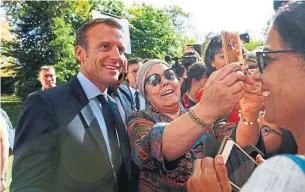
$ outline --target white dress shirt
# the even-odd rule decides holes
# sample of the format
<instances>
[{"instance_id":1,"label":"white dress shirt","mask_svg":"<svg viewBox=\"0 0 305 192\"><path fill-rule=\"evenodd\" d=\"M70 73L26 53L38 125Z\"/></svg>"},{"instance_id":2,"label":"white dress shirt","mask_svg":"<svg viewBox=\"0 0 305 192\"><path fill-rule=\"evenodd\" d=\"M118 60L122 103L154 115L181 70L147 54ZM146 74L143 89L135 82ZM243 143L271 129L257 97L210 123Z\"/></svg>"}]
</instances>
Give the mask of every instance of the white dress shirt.
<instances>
[{"instance_id":1,"label":"white dress shirt","mask_svg":"<svg viewBox=\"0 0 305 192\"><path fill-rule=\"evenodd\" d=\"M146 105L145 100L144 98L138 90L135 90L135 89L130 86L129 87L129 88L132 94L133 98L134 104L136 104L135 99L135 95L136 91L140 94L137 95L139 96L140 106L140 110L146 109Z\"/></svg>"},{"instance_id":2,"label":"white dress shirt","mask_svg":"<svg viewBox=\"0 0 305 192\"><path fill-rule=\"evenodd\" d=\"M89 101L89 104L92 110L96 117L102 132L106 145L110 160L110 162L112 158L112 154L109 142L108 134L107 129L103 115L102 110L102 106L100 102L96 97L97 96L101 94L104 95L108 100L107 95L107 89L103 92L102 92L86 77L80 72L77 75L77 77Z\"/></svg>"}]
</instances>

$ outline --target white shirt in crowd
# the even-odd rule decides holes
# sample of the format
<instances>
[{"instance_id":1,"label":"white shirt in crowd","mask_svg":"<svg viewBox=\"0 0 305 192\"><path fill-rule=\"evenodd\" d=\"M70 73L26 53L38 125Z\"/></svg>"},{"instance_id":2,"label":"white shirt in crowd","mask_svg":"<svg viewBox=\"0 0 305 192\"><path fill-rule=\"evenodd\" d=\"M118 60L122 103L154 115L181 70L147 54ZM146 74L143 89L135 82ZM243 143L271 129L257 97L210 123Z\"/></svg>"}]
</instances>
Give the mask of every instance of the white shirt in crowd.
<instances>
[{"instance_id":1,"label":"white shirt in crowd","mask_svg":"<svg viewBox=\"0 0 305 192\"><path fill-rule=\"evenodd\" d=\"M134 105L135 103L136 105L135 99L135 95L136 91L139 93L140 106L140 110L142 110L146 108L145 98L144 100L144 98L138 90L135 90L135 89L130 86L129 87L129 88L133 96Z\"/></svg>"}]
</instances>

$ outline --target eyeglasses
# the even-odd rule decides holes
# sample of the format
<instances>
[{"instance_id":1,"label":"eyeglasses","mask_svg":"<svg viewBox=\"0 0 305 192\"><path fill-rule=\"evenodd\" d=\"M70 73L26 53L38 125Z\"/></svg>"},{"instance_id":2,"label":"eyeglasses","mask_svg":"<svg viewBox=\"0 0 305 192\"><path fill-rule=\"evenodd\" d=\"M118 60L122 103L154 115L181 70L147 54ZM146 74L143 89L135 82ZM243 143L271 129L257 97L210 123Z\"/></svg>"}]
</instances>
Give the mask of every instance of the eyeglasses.
<instances>
[{"instance_id":1,"label":"eyeglasses","mask_svg":"<svg viewBox=\"0 0 305 192\"><path fill-rule=\"evenodd\" d=\"M261 131L263 136L265 136L270 135L268 134L272 132L282 137L283 135L280 133L276 131L270 127L265 125L266 126L261 127Z\"/></svg>"},{"instance_id":2,"label":"eyeglasses","mask_svg":"<svg viewBox=\"0 0 305 192\"><path fill-rule=\"evenodd\" d=\"M121 73L120 75L119 73L118 80L119 81L126 78L127 74L128 73Z\"/></svg>"},{"instance_id":3,"label":"eyeglasses","mask_svg":"<svg viewBox=\"0 0 305 192\"><path fill-rule=\"evenodd\" d=\"M258 65L260 73L263 73L264 69L267 67L268 63L267 54L274 53L298 53L305 52L305 50L280 50L276 51L262 51L256 52L257 62L258 60Z\"/></svg>"},{"instance_id":4,"label":"eyeglasses","mask_svg":"<svg viewBox=\"0 0 305 192\"><path fill-rule=\"evenodd\" d=\"M154 74L153 74L149 76L145 79L145 84L147 83L153 86L156 86L161 84L161 75L156 73ZM164 76L166 80L175 81L173 80L177 79L175 72L171 69L168 69L164 71L162 76Z\"/></svg>"}]
</instances>

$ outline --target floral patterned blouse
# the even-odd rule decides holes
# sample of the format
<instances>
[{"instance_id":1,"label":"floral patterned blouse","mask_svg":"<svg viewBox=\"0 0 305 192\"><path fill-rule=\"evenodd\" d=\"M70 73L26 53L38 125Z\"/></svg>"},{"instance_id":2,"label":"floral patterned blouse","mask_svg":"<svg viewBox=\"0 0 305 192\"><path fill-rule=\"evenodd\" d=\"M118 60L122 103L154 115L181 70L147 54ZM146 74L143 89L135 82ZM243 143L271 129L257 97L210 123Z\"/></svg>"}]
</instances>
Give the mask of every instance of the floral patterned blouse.
<instances>
[{"instance_id":1,"label":"floral patterned blouse","mask_svg":"<svg viewBox=\"0 0 305 192\"><path fill-rule=\"evenodd\" d=\"M208 131L195 143L191 149L178 159L172 162L166 161L162 153L162 136L165 126L172 120L163 114L157 111L150 106L148 106L146 110L139 111L132 113L129 118L128 129L132 153L131 155L132 159L140 169L138 188L139 192L160 192L167 191L174 192L187 191L186 187L186 183L193 171L193 163L195 159L203 158L203 144L206 137L210 135ZM187 111L181 106L181 115ZM176 144L182 144L178 140Z\"/></svg>"}]
</instances>

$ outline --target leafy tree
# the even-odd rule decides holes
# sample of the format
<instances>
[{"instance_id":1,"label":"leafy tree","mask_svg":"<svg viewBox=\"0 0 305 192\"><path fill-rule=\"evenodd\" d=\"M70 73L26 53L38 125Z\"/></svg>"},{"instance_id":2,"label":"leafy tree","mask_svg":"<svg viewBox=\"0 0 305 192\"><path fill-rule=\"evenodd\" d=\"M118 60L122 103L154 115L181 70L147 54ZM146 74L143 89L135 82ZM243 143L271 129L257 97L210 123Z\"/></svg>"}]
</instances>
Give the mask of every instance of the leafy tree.
<instances>
[{"instance_id":1,"label":"leafy tree","mask_svg":"<svg viewBox=\"0 0 305 192\"><path fill-rule=\"evenodd\" d=\"M4 4L4 9L6 10L7 18L12 25L11 32L16 36L16 40L11 42L3 42L3 56L12 57L16 59L13 66L16 73L17 89L18 93L24 96L39 87L36 77L37 77L37 71L40 66L54 64L54 51L47 45L55 38L50 27L53 19L55 18L51 8L53 8L56 2L30 2L6 1Z\"/></svg>"},{"instance_id":2,"label":"leafy tree","mask_svg":"<svg viewBox=\"0 0 305 192\"><path fill-rule=\"evenodd\" d=\"M78 67L73 56L73 43L76 29L83 21L89 17L90 9L89 3L85 1L78 2L62 1L6 1L3 8L6 10L7 18L11 25L11 31L16 37L15 41L3 43L3 55L9 57L15 58L13 67L16 72L17 95L25 96L29 93L40 88L40 84L37 80L37 75L39 68L43 65L54 65L57 70L59 82L63 82L71 78L72 74L74 74Z\"/></svg>"},{"instance_id":3,"label":"leafy tree","mask_svg":"<svg viewBox=\"0 0 305 192\"><path fill-rule=\"evenodd\" d=\"M57 5L56 9L58 9L57 17L53 21L51 28L54 33L55 37L48 45L54 50L55 61L54 66L56 70L57 74L57 79L58 83L66 82L74 76L79 70L79 64L74 55L74 47L75 35L78 29L84 21L91 19L90 9L91 11L91 6L88 1L77 1L75 2L71 1L67 1Z\"/></svg>"},{"instance_id":4,"label":"leafy tree","mask_svg":"<svg viewBox=\"0 0 305 192\"><path fill-rule=\"evenodd\" d=\"M151 58L164 58L165 54L182 55L178 48L181 47L183 48L184 40L182 34L176 31L172 21L171 15L166 12L162 9L158 8L154 8L150 5L142 4L134 7L129 10L132 16L129 20L132 26L131 31L132 57Z\"/></svg>"},{"instance_id":5,"label":"leafy tree","mask_svg":"<svg viewBox=\"0 0 305 192\"><path fill-rule=\"evenodd\" d=\"M167 8L155 8L150 5L143 4L130 7L126 7L122 1L116 0L72 1L67 0L63 1L7 1L3 2L3 7L6 12L7 19L11 25L10 32L16 37L14 41L6 41L2 43L1 51L5 57L10 57L13 64L11 67L16 73L17 95L26 96L31 92L40 88L40 84L37 80L38 69L43 65L54 65L58 78L58 83L64 82L70 79L79 69L79 65L74 56L74 43L76 31L83 22L91 18L91 10L93 9L112 14L129 20L130 24L130 29L132 49L132 54L127 57L156 58L162 58L167 54L172 54L181 57L183 48L186 44L195 42L195 40L182 34L182 30L187 27L185 20L181 20L181 18L187 18L188 14L178 7Z\"/></svg>"},{"instance_id":6,"label":"leafy tree","mask_svg":"<svg viewBox=\"0 0 305 192\"><path fill-rule=\"evenodd\" d=\"M245 44L244 43L244 47L247 49L245 50L251 51L262 45L262 42L260 41L250 41L249 43Z\"/></svg>"}]
</instances>

